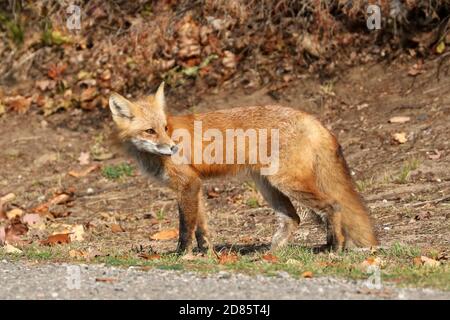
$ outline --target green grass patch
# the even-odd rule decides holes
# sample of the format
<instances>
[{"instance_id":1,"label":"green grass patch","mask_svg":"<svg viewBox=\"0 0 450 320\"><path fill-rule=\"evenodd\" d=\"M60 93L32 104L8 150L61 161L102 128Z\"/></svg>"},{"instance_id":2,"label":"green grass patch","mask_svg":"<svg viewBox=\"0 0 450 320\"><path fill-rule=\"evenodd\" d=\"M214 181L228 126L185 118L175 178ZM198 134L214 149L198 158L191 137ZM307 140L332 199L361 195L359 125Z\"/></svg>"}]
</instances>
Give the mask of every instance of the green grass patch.
<instances>
[{"instance_id":1,"label":"green grass patch","mask_svg":"<svg viewBox=\"0 0 450 320\"><path fill-rule=\"evenodd\" d=\"M411 171L412 171L418 168L421 162L417 159L411 159L409 160L404 162L396 179L397 182L402 184L406 183L409 179Z\"/></svg>"},{"instance_id":2,"label":"green grass patch","mask_svg":"<svg viewBox=\"0 0 450 320\"><path fill-rule=\"evenodd\" d=\"M112 180L116 180L127 176L132 176L134 171L133 167L126 163L121 163L123 164L113 165L109 165L102 168L102 175L108 179Z\"/></svg>"}]
</instances>

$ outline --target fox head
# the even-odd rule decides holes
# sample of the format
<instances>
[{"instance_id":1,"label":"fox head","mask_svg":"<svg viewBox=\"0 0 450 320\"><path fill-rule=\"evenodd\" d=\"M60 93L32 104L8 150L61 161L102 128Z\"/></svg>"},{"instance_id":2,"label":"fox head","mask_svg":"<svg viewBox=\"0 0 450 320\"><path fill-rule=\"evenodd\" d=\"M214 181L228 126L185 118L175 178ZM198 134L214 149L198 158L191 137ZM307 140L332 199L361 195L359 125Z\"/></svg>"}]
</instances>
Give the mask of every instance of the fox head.
<instances>
[{"instance_id":1,"label":"fox head","mask_svg":"<svg viewBox=\"0 0 450 320\"><path fill-rule=\"evenodd\" d=\"M132 102L117 93L112 93L109 99L109 106L112 113L113 119L119 131L119 137L124 141L128 140L138 148L139 150L159 155L172 155L177 151L177 147L168 134L168 130L167 119L165 111L164 83L163 81L154 95Z\"/></svg>"}]
</instances>

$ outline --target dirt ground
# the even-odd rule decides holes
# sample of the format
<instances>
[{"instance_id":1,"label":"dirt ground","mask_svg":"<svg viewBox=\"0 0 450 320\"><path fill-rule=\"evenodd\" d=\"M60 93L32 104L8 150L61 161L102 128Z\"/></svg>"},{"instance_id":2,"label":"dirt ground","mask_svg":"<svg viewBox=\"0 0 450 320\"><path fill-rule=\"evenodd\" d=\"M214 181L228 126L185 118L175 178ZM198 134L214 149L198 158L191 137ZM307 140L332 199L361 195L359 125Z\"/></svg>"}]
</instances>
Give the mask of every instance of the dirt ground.
<instances>
[{"instance_id":1,"label":"dirt ground","mask_svg":"<svg viewBox=\"0 0 450 320\"><path fill-rule=\"evenodd\" d=\"M306 77L283 87L270 86L255 92L247 92L238 88L232 91L206 93L195 106L184 112L198 112L235 106L266 104L281 104L316 114L338 136L354 178L368 205L382 245L387 246L399 242L426 248L448 249L450 245L450 160L449 156L450 130L450 75L441 74L439 82L436 77L436 61L426 63L421 74L413 77L407 74L412 64L379 64L354 68L336 78L326 82ZM0 118L0 196L12 192L16 196L9 208L19 207L28 212L49 200L59 191L73 191L73 201L49 209L62 217L54 219L54 224L83 224L86 230L83 246L100 249L113 248L125 252L140 248L163 252L175 250L177 240L161 241L150 240L150 236L160 230L178 226L175 196L170 190L151 181L134 170L133 176L112 180L104 177L102 168L131 161L110 140L113 126L108 110L87 112L76 109L46 117L36 113L27 116L8 114ZM274 214L249 182L233 179L210 180L204 185L210 226L214 244L247 249L268 245L276 224ZM309 213L299 208L302 221L293 242L311 248L325 243L324 227ZM95 164L101 167L83 177L76 178L67 173L72 170L79 171ZM43 239L52 232L50 227L44 230L34 230L26 235L31 240ZM183 102L170 95L170 89L167 93L172 110L181 110ZM90 165L80 165L78 159L81 152L91 152ZM409 116L410 120L404 123L388 123L393 116ZM393 134L404 132L407 141L400 144L394 140ZM111 224L120 224L125 232L111 232ZM109 158L111 152L113 158L97 161L93 159L95 153L101 158Z\"/></svg>"}]
</instances>

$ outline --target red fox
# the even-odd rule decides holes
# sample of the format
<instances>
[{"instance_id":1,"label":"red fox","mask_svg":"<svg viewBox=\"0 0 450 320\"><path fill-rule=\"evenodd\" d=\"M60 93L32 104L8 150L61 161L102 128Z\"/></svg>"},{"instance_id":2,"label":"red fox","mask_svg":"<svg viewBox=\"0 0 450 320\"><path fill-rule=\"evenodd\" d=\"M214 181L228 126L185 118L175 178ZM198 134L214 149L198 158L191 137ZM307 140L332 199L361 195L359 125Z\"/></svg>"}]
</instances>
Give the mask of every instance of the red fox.
<instances>
[{"instance_id":1,"label":"red fox","mask_svg":"<svg viewBox=\"0 0 450 320\"><path fill-rule=\"evenodd\" d=\"M271 250L287 244L300 219L291 201L295 199L325 219L327 228L327 244L337 251L351 246L368 247L378 245L367 210L355 189L340 146L334 136L313 116L304 112L281 106L260 106L237 108L197 114L177 116L167 115L164 93L164 82L154 95L132 102L116 93L111 94L109 104L119 137L129 154L136 159L143 171L165 183L177 193L179 213L179 236L177 252L191 253L194 235L200 250L212 249L202 197L202 180L206 178L243 173L251 176L265 199L278 215L280 223L272 239ZM257 148L271 153L273 163L262 162L264 152L257 153ZM269 129L272 134L258 140L254 133ZM216 144L221 135L231 139L224 144ZM199 127L210 134L198 135ZM241 145L234 143L234 138L241 139ZM241 134L229 135L230 130ZM205 160L201 157L206 154L210 154ZM237 160L233 154L237 152Z\"/></svg>"}]
</instances>

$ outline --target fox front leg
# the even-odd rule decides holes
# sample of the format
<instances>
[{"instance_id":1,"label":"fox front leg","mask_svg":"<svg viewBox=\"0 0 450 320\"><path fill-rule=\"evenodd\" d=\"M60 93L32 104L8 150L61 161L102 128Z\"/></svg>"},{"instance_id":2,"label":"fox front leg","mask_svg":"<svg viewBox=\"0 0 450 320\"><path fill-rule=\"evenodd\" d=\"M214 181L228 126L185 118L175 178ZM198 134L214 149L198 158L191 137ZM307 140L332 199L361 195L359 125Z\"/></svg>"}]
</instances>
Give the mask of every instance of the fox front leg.
<instances>
[{"instance_id":1,"label":"fox front leg","mask_svg":"<svg viewBox=\"0 0 450 320\"><path fill-rule=\"evenodd\" d=\"M192 251L192 244L197 226L200 206L201 205L199 200L201 185L198 179L186 184L184 188L181 190L178 201L179 215L179 238L177 250L178 254L190 254Z\"/></svg>"}]
</instances>

